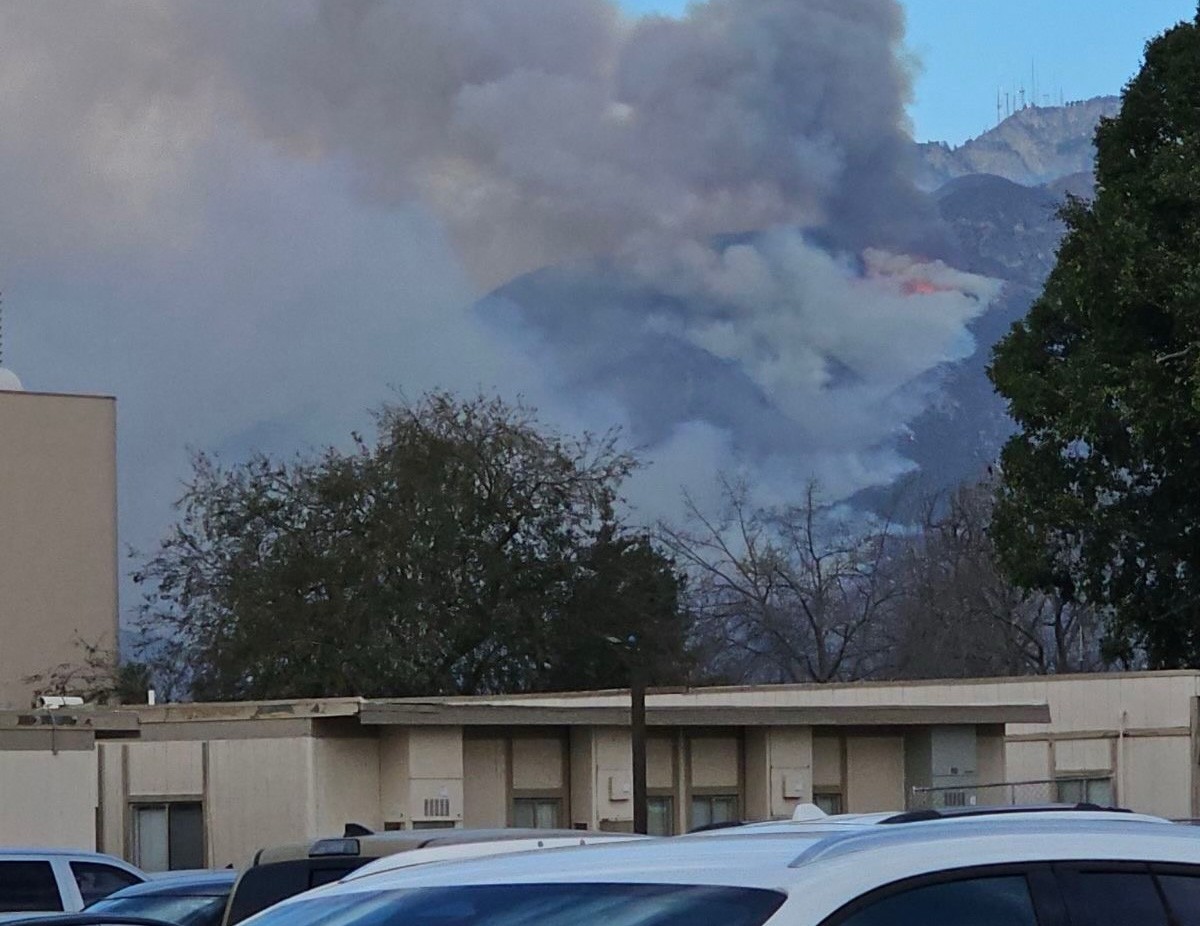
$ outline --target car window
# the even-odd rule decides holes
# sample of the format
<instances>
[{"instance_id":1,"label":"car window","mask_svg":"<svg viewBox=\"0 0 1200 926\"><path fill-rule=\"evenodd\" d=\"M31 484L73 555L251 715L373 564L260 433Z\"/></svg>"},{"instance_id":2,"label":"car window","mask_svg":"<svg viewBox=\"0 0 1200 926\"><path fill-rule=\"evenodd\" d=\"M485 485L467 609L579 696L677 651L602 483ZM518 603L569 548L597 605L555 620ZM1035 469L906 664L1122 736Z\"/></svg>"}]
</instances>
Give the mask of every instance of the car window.
<instances>
[{"instance_id":1,"label":"car window","mask_svg":"<svg viewBox=\"0 0 1200 926\"><path fill-rule=\"evenodd\" d=\"M923 885L886 894L855 908L853 912L830 921L841 926L1037 926L1038 922L1027 882L1022 875L980 877Z\"/></svg>"},{"instance_id":2,"label":"car window","mask_svg":"<svg viewBox=\"0 0 1200 926\"><path fill-rule=\"evenodd\" d=\"M141 883L141 879L122 869L104 863L74 862L69 865L81 895L85 907L117 891L135 884Z\"/></svg>"},{"instance_id":3,"label":"car window","mask_svg":"<svg viewBox=\"0 0 1200 926\"><path fill-rule=\"evenodd\" d=\"M282 900L329 882L337 880L372 860L364 856L320 859L303 859L258 865L245 871L233 889L229 907L228 922L230 926Z\"/></svg>"},{"instance_id":4,"label":"car window","mask_svg":"<svg viewBox=\"0 0 1200 926\"><path fill-rule=\"evenodd\" d=\"M130 897L112 897L100 901L88 908L87 913L110 913L154 919L180 926L219 926L223 918L227 898L218 896L163 896L143 895Z\"/></svg>"},{"instance_id":5,"label":"car window","mask_svg":"<svg viewBox=\"0 0 1200 926\"><path fill-rule=\"evenodd\" d=\"M32 911L57 912L63 910L62 900L51 864L47 861L15 861L0 861L0 912L19 912Z\"/></svg>"},{"instance_id":6,"label":"car window","mask_svg":"<svg viewBox=\"0 0 1200 926\"><path fill-rule=\"evenodd\" d=\"M255 920L256 926L317 926L328 922L341 926L760 926L781 906L785 896L769 890L724 887L630 884L572 884L567 883L444 887L320 896L265 911Z\"/></svg>"},{"instance_id":7,"label":"car window","mask_svg":"<svg viewBox=\"0 0 1200 926\"><path fill-rule=\"evenodd\" d=\"M1148 871L1142 872L1132 871L1078 870L1069 872L1063 880L1065 900L1073 923L1082 923L1088 926L1168 926L1166 913L1153 879Z\"/></svg>"},{"instance_id":8,"label":"car window","mask_svg":"<svg viewBox=\"0 0 1200 926\"><path fill-rule=\"evenodd\" d=\"M1187 875L1159 874L1158 880L1168 906L1173 916L1174 926L1200 926L1200 876Z\"/></svg>"}]
</instances>

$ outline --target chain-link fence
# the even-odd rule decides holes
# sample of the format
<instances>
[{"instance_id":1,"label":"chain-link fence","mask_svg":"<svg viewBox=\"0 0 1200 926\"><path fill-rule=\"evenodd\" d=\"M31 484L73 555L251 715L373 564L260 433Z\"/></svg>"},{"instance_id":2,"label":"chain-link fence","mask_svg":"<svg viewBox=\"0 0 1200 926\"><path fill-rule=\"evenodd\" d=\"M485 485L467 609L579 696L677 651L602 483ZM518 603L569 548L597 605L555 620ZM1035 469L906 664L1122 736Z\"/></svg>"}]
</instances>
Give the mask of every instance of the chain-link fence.
<instances>
[{"instance_id":1,"label":"chain-link fence","mask_svg":"<svg viewBox=\"0 0 1200 926\"><path fill-rule=\"evenodd\" d=\"M1099 798L1095 779L1073 778L1049 779L950 787L912 787L909 794L908 809L915 810L979 806L1018 806L1070 802Z\"/></svg>"}]
</instances>

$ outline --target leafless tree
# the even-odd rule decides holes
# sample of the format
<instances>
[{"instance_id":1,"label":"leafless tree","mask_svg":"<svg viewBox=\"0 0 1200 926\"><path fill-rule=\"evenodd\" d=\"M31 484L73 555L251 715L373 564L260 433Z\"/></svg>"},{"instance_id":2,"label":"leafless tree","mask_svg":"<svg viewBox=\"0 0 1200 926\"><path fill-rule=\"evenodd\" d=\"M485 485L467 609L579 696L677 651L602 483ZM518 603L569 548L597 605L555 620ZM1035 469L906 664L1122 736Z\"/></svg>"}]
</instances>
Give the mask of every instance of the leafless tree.
<instances>
[{"instance_id":1,"label":"leafless tree","mask_svg":"<svg viewBox=\"0 0 1200 926\"><path fill-rule=\"evenodd\" d=\"M885 663L890 643L881 632L891 623L885 616L900 594L888 567L891 548L892 525L874 522L856 528L821 501L816 485L809 484L799 505L765 511L752 505L746 485L728 481L723 484L723 508L715 517L688 500L688 524L685 530L662 526L662 540L692 576L692 604L715 674L737 681L823 682L861 678L877 673Z\"/></svg>"},{"instance_id":2,"label":"leafless tree","mask_svg":"<svg viewBox=\"0 0 1200 926\"><path fill-rule=\"evenodd\" d=\"M1013 585L1000 570L989 532L993 493L990 483L960 487L946 499L929 502L922 528L907 539L902 552L894 556L895 582L904 589L901 605L895 610L895 673L907 677L948 677L1039 674L1100 669L1100 623L1092 609L1063 597L1024 591Z\"/></svg>"}]
</instances>

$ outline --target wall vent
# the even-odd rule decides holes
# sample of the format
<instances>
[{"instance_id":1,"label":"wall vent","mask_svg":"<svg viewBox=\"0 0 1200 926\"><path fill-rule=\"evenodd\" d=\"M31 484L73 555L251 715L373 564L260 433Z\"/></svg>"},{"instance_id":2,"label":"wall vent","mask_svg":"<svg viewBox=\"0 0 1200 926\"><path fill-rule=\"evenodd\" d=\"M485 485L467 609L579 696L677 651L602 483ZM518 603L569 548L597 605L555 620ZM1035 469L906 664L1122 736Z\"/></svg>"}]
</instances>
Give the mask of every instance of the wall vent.
<instances>
[{"instance_id":1,"label":"wall vent","mask_svg":"<svg viewBox=\"0 0 1200 926\"><path fill-rule=\"evenodd\" d=\"M426 798L424 801L424 816L428 818L431 817L450 817L450 798L438 797L440 798Z\"/></svg>"}]
</instances>

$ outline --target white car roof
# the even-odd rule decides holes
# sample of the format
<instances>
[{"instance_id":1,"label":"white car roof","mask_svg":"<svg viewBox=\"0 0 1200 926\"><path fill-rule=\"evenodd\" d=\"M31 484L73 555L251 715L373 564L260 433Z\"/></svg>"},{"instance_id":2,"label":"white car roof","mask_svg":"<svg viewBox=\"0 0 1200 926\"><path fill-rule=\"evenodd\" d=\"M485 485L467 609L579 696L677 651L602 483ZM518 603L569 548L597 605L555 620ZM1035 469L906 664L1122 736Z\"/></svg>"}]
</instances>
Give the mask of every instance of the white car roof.
<instances>
[{"instance_id":1,"label":"white car roof","mask_svg":"<svg viewBox=\"0 0 1200 926\"><path fill-rule=\"evenodd\" d=\"M602 845L500 855L489 858L397 870L320 889L321 896L427 887L548 883L640 883L740 886L779 890L801 899L806 910L832 912L851 898L893 881L938 871L1023 861L1136 860L1200 864L1200 837L1193 828L1114 819L1058 819L943 821L864 828L860 831L819 835L730 835L719 838L624 840ZM284 903L304 903L302 897Z\"/></svg>"},{"instance_id":2,"label":"white car roof","mask_svg":"<svg viewBox=\"0 0 1200 926\"><path fill-rule=\"evenodd\" d=\"M617 840L626 841L650 838L633 836L626 834L582 833L578 836L566 837L560 836L431 846L382 857L350 873L340 880L345 882L421 865L453 861L460 861L506 854L550 849L575 847Z\"/></svg>"},{"instance_id":3,"label":"white car roof","mask_svg":"<svg viewBox=\"0 0 1200 926\"><path fill-rule=\"evenodd\" d=\"M709 837L722 835L815 834L872 829L881 824L886 824L905 812L894 811L881 813L833 815L820 819L788 820L768 821L689 834L686 838ZM1172 824L1167 818L1122 811L1064 809L1060 810L995 810L974 815L968 813L948 815L939 819L909 821L904 825L926 825L933 822L960 825L968 823L1044 820L1112 820L1124 823L1140 822L1162 824Z\"/></svg>"}]
</instances>

